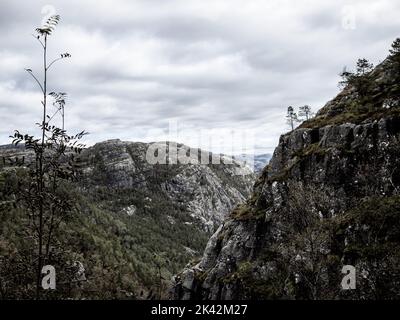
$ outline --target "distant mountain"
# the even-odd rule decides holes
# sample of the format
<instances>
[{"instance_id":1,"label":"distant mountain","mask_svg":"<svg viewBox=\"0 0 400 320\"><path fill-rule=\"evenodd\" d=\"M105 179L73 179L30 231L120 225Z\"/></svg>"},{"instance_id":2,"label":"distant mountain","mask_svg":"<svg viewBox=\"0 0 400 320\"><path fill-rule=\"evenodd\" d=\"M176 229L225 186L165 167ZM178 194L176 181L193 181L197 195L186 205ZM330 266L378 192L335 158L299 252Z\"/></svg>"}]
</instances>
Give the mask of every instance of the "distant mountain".
<instances>
[{"instance_id":1,"label":"distant mountain","mask_svg":"<svg viewBox=\"0 0 400 320\"><path fill-rule=\"evenodd\" d=\"M256 155L250 154L243 154L239 155L236 155L233 157L239 161L243 162L249 166L255 173L260 173L269 162L273 155L269 154L254 154Z\"/></svg>"},{"instance_id":2,"label":"distant mountain","mask_svg":"<svg viewBox=\"0 0 400 320\"><path fill-rule=\"evenodd\" d=\"M166 155L168 164L150 164L146 159L146 154L150 144L111 140L102 142L84 150L75 163L80 178L65 189L66 195L73 199L77 212L61 229L58 239L85 267L87 281L82 289L76 288L82 298L122 298L132 296L143 298L154 293L158 277L157 263L154 257L159 255L164 257L163 278L167 280L203 251L208 238L218 227L230 211L238 204L244 202L251 192L256 176L239 161L233 160L231 164L198 164L194 155L187 156L188 147L178 143L169 143ZM18 180L17 175L22 169L10 168L7 161L0 161L0 218L2 222L2 232L0 236L0 261L8 255L10 259L17 259L31 243L23 241L15 235L15 230L25 225L27 216L22 212L7 207L2 209L1 202L8 203L5 194L10 194L9 186L12 181ZM0 159L9 157L23 159L28 163L33 160L33 154L22 147L2 146L0 150ZM215 155L205 151L199 151L199 158L210 159ZM10 293L20 294L16 285L10 283ZM173 155L171 149L177 152L177 164L171 164ZM13 253L7 254L2 250L3 246L13 248ZM166 143L157 143L161 148ZM190 158L192 163L185 164ZM230 159L224 155L223 160ZM106 277L102 272L108 272Z\"/></svg>"},{"instance_id":3,"label":"distant mountain","mask_svg":"<svg viewBox=\"0 0 400 320\"><path fill-rule=\"evenodd\" d=\"M236 203L244 201L250 193L254 177L251 171L240 162L235 160L230 165L218 164L202 165L196 162L201 162L201 157L208 159L214 156L211 152L199 151L199 156L187 155L188 146L171 142L167 143L169 150L176 150L176 164L149 164L146 160L146 153L150 144L142 143L123 142L119 140L111 140L97 144L83 152L80 158L85 183L96 187L100 186L123 189L139 189L150 197L155 194L160 194L174 204L178 204L193 218L200 222L206 230L213 231L223 220L225 216ZM167 152L167 162L171 162L171 152ZM152 145L164 147L165 143L160 142ZM193 163L185 164L190 159Z\"/></svg>"},{"instance_id":4,"label":"distant mountain","mask_svg":"<svg viewBox=\"0 0 400 320\"><path fill-rule=\"evenodd\" d=\"M24 146L22 145L17 145L17 146L10 144L6 144L8 145L0 145L0 150L9 150L24 149Z\"/></svg>"}]
</instances>

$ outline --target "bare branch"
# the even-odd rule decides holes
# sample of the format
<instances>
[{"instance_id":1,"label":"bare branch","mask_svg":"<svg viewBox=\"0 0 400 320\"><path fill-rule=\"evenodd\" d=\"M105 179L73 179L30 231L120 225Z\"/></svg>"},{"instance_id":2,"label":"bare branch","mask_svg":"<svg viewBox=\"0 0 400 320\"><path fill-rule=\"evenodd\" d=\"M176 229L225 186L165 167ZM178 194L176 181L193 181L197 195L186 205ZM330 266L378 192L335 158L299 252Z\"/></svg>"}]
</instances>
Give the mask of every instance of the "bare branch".
<instances>
[{"instance_id":1,"label":"bare branch","mask_svg":"<svg viewBox=\"0 0 400 320\"><path fill-rule=\"evenodd\" d=\"M48 123L62 110L60 108L58 109L57 110L52 116L48 118Z\"/></svg>"},{"instance_id":2,"label":"bare branch","mask_svg":"<svg viewBox=\"0 0 400 320\"><path fill-rule=\"evenodd\" d=\"M72 56L68 53L64 53L60 55L62 56L61 57L54 60L46 67L46 71L49 70L52 65L58 61L66 58L70 58Z\"/></svg>"},{"instance_id":3,"label":"bare branch","mask_svg":"<svg viewBox=\"0 0 400 320\"><path fill-rule=\"evenodd\" d=\"M34 34L31 35L40 43L44 50L45 48L45 47L42 41L41 41L39 36L35 36Z\"/></svg>"},{"instance_id":4,"label":"bare branch","mask_svg":"<svg viewBox=\"0 0 400 320\"><path fill-rule=\"evenodd\" d=\"M49 70L52 65L58 61L64 59L62 57L60 58L58 58L52 61L46 68L46 70Z\"/></svg>"},{"instance_id":5,"label":"bare branch","mask_svg":"<svg viewBox=\"0 0 400 320\"><path fill-rule=\"evenodd\" d=\"M33 73L31 69L25 69L33 78L36 81L40 88L43 94L44 94L44 89L41 83L40 82Z\"/></svg>"}]
</instances>

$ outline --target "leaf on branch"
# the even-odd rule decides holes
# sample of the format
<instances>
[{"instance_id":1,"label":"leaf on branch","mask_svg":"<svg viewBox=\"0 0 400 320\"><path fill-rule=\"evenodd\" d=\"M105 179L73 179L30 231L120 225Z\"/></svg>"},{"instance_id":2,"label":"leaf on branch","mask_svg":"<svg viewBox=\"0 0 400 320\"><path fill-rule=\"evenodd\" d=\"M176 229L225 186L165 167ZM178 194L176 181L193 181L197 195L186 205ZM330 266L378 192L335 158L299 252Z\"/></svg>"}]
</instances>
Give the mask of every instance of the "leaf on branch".
<instances>
[{"instance_id":1,"label":"leaf on branch","mask_svg":"<svg viewBox=\"0 0 400 320\"><path fill-rule=\"evenodd\" d=\"M51 35L54 30L54 29L58 24L60 20L60 16L58 15L53 15L55 16L51 16L41 28L36 28L36 32L39 34L39 38L41 36L47 36Z\"/></svg>"},{"instance_id":2,"label":"leaf on branch","mask_svg":"<svg viewBox=\"0 0 400 320\"><path fill-rule=\"evenodd\" d=\"M66 103L67 93L61 92L55 93L57 92L52 92L48 94L54 99L53 105L59 108L63 108L64 107Z\"/></svg>"}]
</instances>

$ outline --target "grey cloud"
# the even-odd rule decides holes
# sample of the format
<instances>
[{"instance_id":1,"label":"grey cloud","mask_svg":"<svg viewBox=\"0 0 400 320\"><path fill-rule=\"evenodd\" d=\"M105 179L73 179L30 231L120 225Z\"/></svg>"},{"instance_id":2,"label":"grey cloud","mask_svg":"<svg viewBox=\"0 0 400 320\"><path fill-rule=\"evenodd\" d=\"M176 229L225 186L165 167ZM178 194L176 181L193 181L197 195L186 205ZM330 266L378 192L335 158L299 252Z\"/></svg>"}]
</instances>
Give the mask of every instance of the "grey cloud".
<instances>
[{"instance_id":1,"label":"grey cloud","mask_svg":"<svg viewBox=\"0 0 400 320\"><path fill-rule=\"evenodd\" d=\"M57 66L51 76L51 89L65 91L70 95L67 107L67 125L74 132L85 128L92 133L88 139L90 143L109 138L156 141L166 137L169 119L178 119L182 125L193 128L192 132L222 127L247 130L257 128L257 148L271 152L280 135L288 129L285 123L285 110L288 105L310 104L316 109L321 107L338 92L338 74L345 65L351 67L359 56L364 56L376 63L385 58L390 43L398 34L400 21L391 17L398 17L400 6L397 0L372 1L345 0L321 2L317 0L269 1L256 0L174 1L151 0L122 1L98 1L58 0L52 2L63 20L51 41L51 51L54 56L63 51L71 51L73 59ZM40 71L40 47L30 35L41 20L41 9L48 1L20 1L2 0L0 4L0 27L2 38L0 55L0 87L0 143L9 143L8 135L15 129L34 130L33 120L39 117L40 99L34 98L35 85L23 70L26 66ZM355 5L357 16L357 29L345 30L341 27L342 11L344 5ZM387 15L387 19L379 19L383 15Z\"/></svg>"}]
</instances>

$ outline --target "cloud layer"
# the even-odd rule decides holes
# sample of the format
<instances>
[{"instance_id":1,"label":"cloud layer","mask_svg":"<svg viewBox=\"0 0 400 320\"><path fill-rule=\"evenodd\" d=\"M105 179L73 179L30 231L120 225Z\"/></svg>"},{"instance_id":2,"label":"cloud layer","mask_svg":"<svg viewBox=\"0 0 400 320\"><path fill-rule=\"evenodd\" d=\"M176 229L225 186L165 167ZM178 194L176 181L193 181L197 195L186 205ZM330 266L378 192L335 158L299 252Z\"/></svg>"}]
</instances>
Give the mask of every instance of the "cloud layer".
<instances>
[{"instance_id":1,"label":"cloud layer","mask_svg":"<svg viewBox=\"0 0 400 320\"><path fill-rule=\"evenodd\" d=\"M50 78L50 90L68 92L67 128L72 131L85 129L91 133L87 140L91 143L113 138L135 141L154 141L168 139L169 120L178 121L180 142L197 146L201 132L249 132L255 136L254 145L258 152L271 152L277 143L280 134L286 132L285 113L288 105L300 106L308 103L316 110L337 93L338 74L345 66L352 67L357 58L366 57L376 64L384 59L392 41L400 34L400 2L396 0L327 0L269 0L176 0L52 1L20 1L2 0L0 4L1 43L0 52L0 144L9 142L8 136L16 129L34 132L34 123L40 121L40 95L24 70L25 66L40 71L40 47L31 34L48 12L49 4L62 16L62 21L50 41L50 51L53 56L67 51L72 54L72 59L62 62L53 68ZM215 145L212 151L220 151L220 146Z\"/></svg>"}]
</instances>

